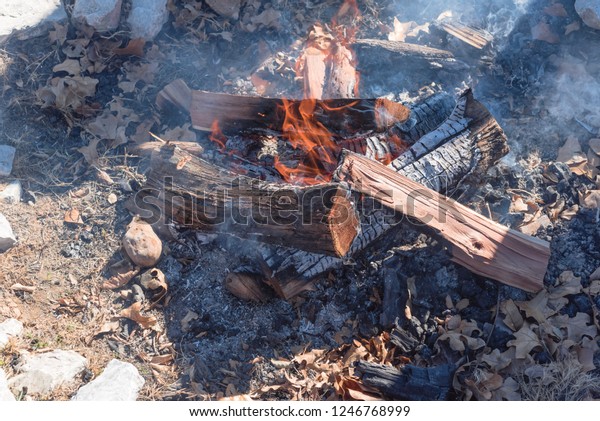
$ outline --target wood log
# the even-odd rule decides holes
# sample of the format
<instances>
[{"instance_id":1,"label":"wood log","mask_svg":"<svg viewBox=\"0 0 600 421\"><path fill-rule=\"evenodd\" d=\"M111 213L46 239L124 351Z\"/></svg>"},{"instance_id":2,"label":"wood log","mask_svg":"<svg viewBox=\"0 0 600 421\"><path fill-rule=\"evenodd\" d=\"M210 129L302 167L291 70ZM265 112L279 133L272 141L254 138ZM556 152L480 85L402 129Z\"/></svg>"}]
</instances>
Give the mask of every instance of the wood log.
<instances>
[{"instance_id":1,"label":"wood log","mask_svg":"<svg viewBox=\"0 0 600 421\"><path fill-rule=\"evenodd\" d=\"M159 110L165 111L171 107L174 106L182 111L189 112L192 99L192 91L182 79L176 79L164 87L157 95L156 104Z\"/></svg>"},{"instance_id":2,"label":"wood log","mask_svg":"<svg viewBox=\"0 0 600 421\"><path fill-rule=\"evenodd\" d=\"M282 99L244 96L198 91L192 91L190 112L193 127L199 130L210 131L213 123L217 120L221 130L226 134L235 134L245 130L267 129L281 132L285 119L284 105ZM323 124L332 134L342 136L370 131L384 131L396 124L401 124L408 120L410 112L409 108L401 104L383 98L373 99L341 99L311 100L288 100L288 106L297 111L307 101L314 101L313 113L317 121Z\"/></svg>"},{"instance_id":3,"label":"wood log","mask_svg":"<svg viewBox=\"0 0 600 421\"><path fill-rule=\"evenodd\" d=\"M286 245L302 250L311 251L338 256L346 254L357 232L359 224L351 195L341 186L331 183L307 187L301 187L280 183L270 183L248 177L220 168L171 145L165 145L153 153L146 185L136 197L137 201L154 204L159 210L161 215L165 215L178 224L203 231L220 232L271 244Z\"/></svg>"},{"instance_id":4,"label":"wood log","mask_svg":"<svg viewBox=\"0 0 600 421\"><path fill-rule=\"evenodd\" d=\"M473 27L454 20L445 19L435 24L435 26L439 28L443 31L478 49L484 49L493 39L493 35L482 29Z\"/></svg>"},{"instance_id":5,"label":"wood log","mask_svg":"<svg viewBox=\"0 0 600 421\"><path fill-rule=\"evenodd\" d=\"M352 190L371 196L384 205L416 220L437 232L451 247L452 260L475 273L530 292L536 292L542 289L550 255L549 243L503 226L448 198L376 162L348 151L343 154L342 160L334 178L348 184Z\"/></svg>"},{"instance_id":6,"label":"wood log","mask_svg":"<svg viewBox=\"0 0 600 421\"><path fill-rule=\"evenodd\" d=\"M477 183L477 179L507 153L507 139L499 125L484 107L472 106L481 113L469 123L468 130L445 140L443 145L406 166L398 165L399 173L434 190L442 192L452 190L460 184ZM308 283L315 277L332 269L342 267L344 260L333 257L286 248L262 246L258 249L264 262L263 266L268 268L267 274L283 285L292 281L296 283L302 280ZM385 209L378 208L376 203L371 198L365 198L358 204L361 217L361 229L348 254L352 256L361 251L392 227L401 222L394 213ZM412 114L420 117L415 126L427 127L427 123L435 120L436 110L441 109L448 114L447 99L437 100L438 105L427 105L422 107L419 113ZM422 128L413 132L416 140ZM467 92L468 101L475 101Z\"/></svg>"},{"instance_id":7,"label":"wood log","mask_svg":"<svg viewBox=\"0 0 600 421\"><path fill-rule=\"evenodd\" d=\"M422 400L446 400L450 391L455 370L454 365L442 365L424 368L408 365L399 368L363 361L357 361L355 368L355 373L365 385L377 389L388 399L421 401Z\"/></svg>"}]
</instances>

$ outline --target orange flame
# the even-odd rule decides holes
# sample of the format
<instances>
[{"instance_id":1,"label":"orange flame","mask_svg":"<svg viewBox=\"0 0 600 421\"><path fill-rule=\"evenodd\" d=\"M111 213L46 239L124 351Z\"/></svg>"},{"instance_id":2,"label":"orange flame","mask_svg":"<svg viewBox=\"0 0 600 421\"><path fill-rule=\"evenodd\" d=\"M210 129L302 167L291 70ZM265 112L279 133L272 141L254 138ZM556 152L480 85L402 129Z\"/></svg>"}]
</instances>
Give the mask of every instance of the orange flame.
<instances>
[{"instance_id":1,"label":"orange flame","mask_svg":"<svg viewBox=\"0 0 600 421\"><path fill-rule=\"evenodd\" d=\"M282 107L285 114L282 132L294 149L300 149L306 153L303 161L295 168L289 168L276 157L274 166L284 179L289 182L300 182L304 184L315 184L329 181L336 166L340 148L333 140L330 132L315 116L316 99L310 98L310 90L305 81L304 101L294 102L284 99ZM349 47L356 34L357 30L355 23L361 16L356 0L345 0L332 20L335 36L325 33L319 28L314 35L315 39L310 42L308 47L325 52L328 60L332 60L333 55L341 48L346 48L354 56ZM356 83L354 87L354 94L358 97L358 72L356 72ZM296 68L297 75L302 72L300 60ZM323 109L329 109L325 104L320 103ZM344 25L337 24L342 21Z\"/></svg>"},{"instance_id":2,"label":"orange flame","mask_svg":"<svg viewBox=\"0 0 600 421\"><path fill-rule=\"evenodd\" d=\"M220 128L218 121L218 120L215 119L211 125L211 134L209 135L209 139L219 145L222 151L225 150L226 146L227 138L223 133Z\"/></svg>"}]
</instances>

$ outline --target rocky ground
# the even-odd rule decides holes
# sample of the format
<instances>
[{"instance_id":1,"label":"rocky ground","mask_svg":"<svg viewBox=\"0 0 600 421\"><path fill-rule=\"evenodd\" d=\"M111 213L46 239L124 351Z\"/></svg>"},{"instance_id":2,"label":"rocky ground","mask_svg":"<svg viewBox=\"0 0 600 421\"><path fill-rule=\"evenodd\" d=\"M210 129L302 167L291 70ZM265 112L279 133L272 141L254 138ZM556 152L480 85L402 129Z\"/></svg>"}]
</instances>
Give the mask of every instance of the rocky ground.
<instances>
[{"instance_id":1,"label":"rocky ground","mask_svg":"<svg viewBox=\"0 0 600 421\"><path fill-rule=\"evenodd\" d=\"M552 256L542 293L532 295L477 276L450 262L447 252L436 240L409 227L400 227L340 269L316 281L314 289L288 301L275 298L266 303L245 302L231 295L222 284L227 273L252 260L253 243L181 230L164 237L158 267L166 281L155 289L145 282L154 262L140 274L132 272L121 244L132 218L127 201L142 186L147 163L134 147L151 139L148 130L165 139L199 141L210 159L215 149L205 134L191 130L187 115L159 113L154 102L158 90L178 77L195 89L242 94L301 97L301 87L292 71L310 25L331 20L343 1L314 1L300 11L284 0L208 1L102 1L103 14L97 14L79 0L52 9L51 18L4 38L0 48L2 95L0 102L0 379L0 399L210 399L235 397L249 399L356 399L381 396L357 377L352 363L361 359L399 367L408 363L425 367L449 364L456 368L449 399L597 399L600 394L599 370L600 248L598 166L600 162L600 28L593 16L600 16L598 1L497 0L486 5L457 1L416 1L402 8L394 2L358 1L362 17L357 24L361 35L377 38L395 37L451 50L469 69L457 73L443 68L424 72L397 64L382 66L378 56L357 65L362 74L361 97L385 96L408 102L434 91L456 92L468 85L497 118L509 138L511 153L476 187L466 203L491 219L551 242ZM407 332L419 345L405 353L390 341L391 329L380 320L385 279L397 282L410 298L410 313L399 312L396 330ZM487 29L495 39L485 50L476 50L454 37L415 28L434 21L448 9L464 22ZM9 1L0 6L0 29L16 10ZM117 282L117 288L102 288L108 282Z\"/></svg>"}]
</instances>

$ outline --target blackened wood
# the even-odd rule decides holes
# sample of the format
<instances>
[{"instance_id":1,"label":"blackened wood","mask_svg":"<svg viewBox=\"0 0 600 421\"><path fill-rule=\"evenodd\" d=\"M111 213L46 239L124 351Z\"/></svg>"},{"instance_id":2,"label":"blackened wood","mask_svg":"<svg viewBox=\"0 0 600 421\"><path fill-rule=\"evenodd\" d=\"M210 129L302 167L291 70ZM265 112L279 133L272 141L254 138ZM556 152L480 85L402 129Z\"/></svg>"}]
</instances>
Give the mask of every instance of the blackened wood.
<instances>
[{"instance_id":1,"label":"blackened wood","mask_svg":"<svg viewBox=\"0 0 600 421\"><path fill-rule=\"evenodd\" d=\"M394 325L398 317L404 318L404 312L408 298L407 287L405 280L399 273L397 257L392 257L384 262L383 277L383 287L382 312L380 316L380 323L385 329Z\"/></svg>"},{"instance_id":2,"label":"blackened wood","mask_svg":"<svg viewBox=\"0 0 600 421\"><path fill-rule=\"evenodd\" d=\"M331 183L305 187L300 187L282 183L270 183L247 177L225 170L171 145L165 145L153 153L150 170L145 188L138 194L139 200L150 201L160 207L161 213L183 226L209 232L220 232L272 244L284 245L298 249L340 256L345 254L357 233L359 223L349 192L339 185Z\"/></svg>"},{"instance_id":3,"label":"blackened wood","mask_svg":"<svg viewBox=\"0 0 600 421\"><path fill-rule=\"evenodd\" d=\"M530 292L537 292L543 288L543 281L548 265L550 254L550 243L508 228L495 222L417 182L412 180L377 162L348 151L343 154L342 160L333 178L349 185L353 190L369 196L386 206L414 219L434 230L450 245L452 260L475 273Z\"/></svg>"},{"instance_id":4,"label":"blackened wood","mask_svg":"<svg viewBox=\"0 0 600 421\"><path fill-rule=\"evenodd\" d=\"M451 365L443 365L424 368L408 365L398 368L362 361L356 362L355 373L365 385L377 389L388 399L417 401L428 400L446 400L450 391L455 368Z\"/></svg>"},{"instance_id":5,"label":"blackened wood","mask_svg":"<svg viewBox=\"0 0 600 421\"><path fill-rule=\"evenodd\" d=\"M267 129L282 132L285 119L284 102L278 98L268 98L225 94L200 91L192 91L192 95L190 111L193 127L199 130L211 131L216 120L224 134L234 134L244 130ZM288 106L295 110L314 102L314 109L312 113L316 120L324 125L333 135L346 136L355 133L371 131L384 131L396 124L405 122L409 118L410 110L403 105L383 98L371 99L340 99L308 100L287 100Z\"/></svg>"},{"instance_id":6,"label":"blackened wood","mask_svg":"<svg viewBox=\"0 0 600 421\"><path fill-rule=\"evenodd\" d=\"M420 343L418 339L414 337L411 333L397 326L390 332L390 341L405 355L412 355L417 352L420 345Z\"/></svg>"}]
</instances>

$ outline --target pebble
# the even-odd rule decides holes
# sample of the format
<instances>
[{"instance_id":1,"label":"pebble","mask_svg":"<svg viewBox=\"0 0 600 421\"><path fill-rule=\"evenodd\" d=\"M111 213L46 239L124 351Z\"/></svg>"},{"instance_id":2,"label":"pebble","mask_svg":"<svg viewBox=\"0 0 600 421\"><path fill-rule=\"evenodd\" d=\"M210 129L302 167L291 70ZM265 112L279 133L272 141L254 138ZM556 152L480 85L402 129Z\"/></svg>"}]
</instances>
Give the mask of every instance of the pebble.
<instances>
[{"instance_id":1,"label":"pebble","mask_svg":"<svg viewBox=\"0 0 600 421\"><path fill-rule=\"evenodd\" d=\"M6 177L10 175L12 171L12 168L16 150L14 147L6 145L0 145L0 177Z\"/></svg>"},{"instance_id":2,"label":"pebble","mask_svg":"<svg viewBox=\"0 0 600 421\"><path fill-rule=\"evenodd\" d=\"M0 401L16 401L15 397L12 393L8 387L5 371L1 368L0 369Z\"/></svg>"},{"instance_id":3,"label":"pebble","mask_svg":"<svg viewBox=\"0 0 600 421\"><path fill-rule=\"evenodd\" d=\"M21 202L22 192L22 186L20 180L14 180L7 185L0 193L0 200L7 204L15 204Z\"/></svg>"},{"instance_id":4,"label":"pebble","mask_svg":"<svg viewBox=\"0 0 600 421\"><path fill-rule=\"evenodd\" d=\"M81 387L72 399L76 401L136 401L139 391L145 383L143 378L132 364L115 359L112 359L109 363L101 375L89 383Z\"/></svg>"},{"instance_id":5,"label":"pebble","mask_svg":"<svg viewBox=\"0 0 600 421\"><path fill-rule=\"evenodd\" d=\"M0 212L0 254L6 251L15 245L17 240L8 221L4 215Z\"/></svg>"},{"instance_id":6,"label":"pebble","mask_svg":"<svg viewBox=\"0 0 600 421\"><path fill-rule=\"evenodd\" d=\"M576 0L575 5L575 9L586 25L592 28L600 30L600 0Z\"/></svg>"},{"instance_id":7,"label":"pebble","mask_svg":"<svg viewBox=\"0 0 600 421\"><path fill-rule=\"evenodd\" d=\"M162 251L162 244L160 239L155 233L150 225L140 220L135 219L128 225L128 229L123 238L123 248L134 264L140 267L151 267L155 265L160 258Z\"/></svg>"},{"instance_id":8,"label":"pebble","mask_svg":"<svg viewBox=\"0 0 600 421\"><path fill-rule=\"evenodd\" d=\"M89 26L98 32L104 32L116 30L119 25L121 12L122 0L76 0L72 14L72 21L75 26L81 28Z\"/></svg>"},{"instance_id":9,"label":"pebble","mask_svg":"<svg viewBox=\"0 0 600 421\"><path fill-rule=\"evenodd\" d=\"M127 21L131 31L131 39L141 38L147 41L152 40L161 30L168 19L167 0L133 0L132 7Z\"/></svg>"},{"instance_id":10,"label":"pebble","mask_svg":"<svg viewBox=\"0 0 600 421\"><path fill-rule=\"evenodd\" d=\"M47 353L36 355L32 355L25 352L21 355L21 361L16 367L18 374L8 380L8 384L14 394L21 394L26 387L27 395L47 394L60 385L70 382L85 369L87 362L86 358L73 351L67 351L58 349Z\"/></svg>"}]
</instances>

